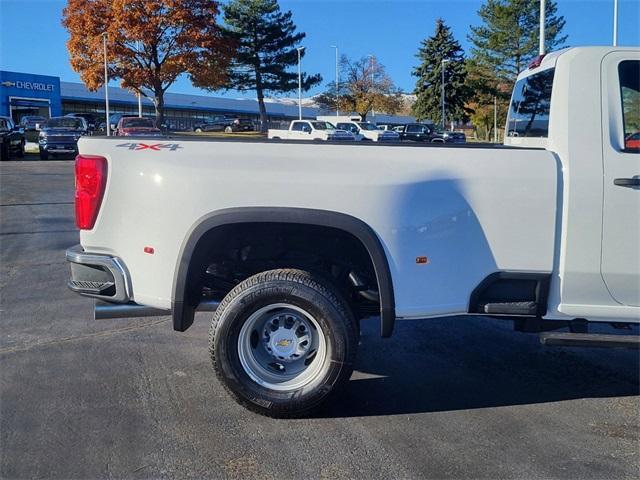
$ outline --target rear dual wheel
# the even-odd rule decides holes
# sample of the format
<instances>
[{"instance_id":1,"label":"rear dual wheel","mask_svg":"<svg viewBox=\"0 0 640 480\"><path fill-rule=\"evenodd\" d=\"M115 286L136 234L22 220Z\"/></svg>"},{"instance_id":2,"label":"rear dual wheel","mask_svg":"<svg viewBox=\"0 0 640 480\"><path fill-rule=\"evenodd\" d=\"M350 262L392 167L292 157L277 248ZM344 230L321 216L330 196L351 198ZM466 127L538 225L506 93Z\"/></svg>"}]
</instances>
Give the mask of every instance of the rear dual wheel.
<instances>
[{"instance_id":1,"label":"rear dual wheel","mask_svg":"<svg viewBox=\"0 0 640 480\"><path fill-rule=\"evenodd\" d=\"M238 403L258 413L275 417L296 417L308 414L326 400L330 394L347 381L352 373L358 340L357 324L347 304L329 282L308 272L291 269L280 269L260 273L242 282L226 296L213 317L210 334L210 352L217 377Z\"/></svg>"}]
</instances>

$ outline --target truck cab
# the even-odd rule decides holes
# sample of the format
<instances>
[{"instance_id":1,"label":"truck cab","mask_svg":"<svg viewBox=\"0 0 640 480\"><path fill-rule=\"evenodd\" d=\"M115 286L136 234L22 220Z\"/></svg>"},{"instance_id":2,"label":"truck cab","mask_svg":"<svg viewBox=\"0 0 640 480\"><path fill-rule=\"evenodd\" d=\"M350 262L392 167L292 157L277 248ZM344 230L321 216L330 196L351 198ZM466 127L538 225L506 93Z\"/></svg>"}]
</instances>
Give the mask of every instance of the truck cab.
<instances>
[{"instance_id":1,"label":"truck cab","mask_svg":"<svg viewBox=\"0 0 640 480\"><path fill-rule=\"evenodd\" d=\"M555 252L555 269L549 297L550 314L591 318L623 318L636 321L640 316L640 213L640 150L627 142L640 131L638 112L640 102L640 54L636 48L591 47L565 49L535 59L526 71L519 75L513 91L505 132L505 145L522 148L543 148L554 153L558 159L559 193L557 211L558 227Z\"/></svg>"}]
</instances>

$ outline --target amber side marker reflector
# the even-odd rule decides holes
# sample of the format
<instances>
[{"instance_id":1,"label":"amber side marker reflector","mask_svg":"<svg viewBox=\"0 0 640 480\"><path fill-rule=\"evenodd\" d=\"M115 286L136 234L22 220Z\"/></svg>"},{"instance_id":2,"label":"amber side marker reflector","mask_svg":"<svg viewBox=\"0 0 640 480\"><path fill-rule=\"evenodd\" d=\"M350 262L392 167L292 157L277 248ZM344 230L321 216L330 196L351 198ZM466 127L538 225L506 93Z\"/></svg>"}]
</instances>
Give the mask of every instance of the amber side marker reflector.
<instances>
[{"instance_id":1,"label":"amber side marker reflector","mask_svg":"<svg viewBox=\"0 0 640 480\"><path fill-rule=\"evenodd\" d=\"M416 263L419 264L428 264L429 262L429 261L428 257L424 256L419 256L417 257L416 258Z\"/></svg>"},{"instance_id":2,"label":"amber side marker reflector","mask_svg":"<svg viewBox=\"0 0 640 480\"><path fill-rule=\"evenodd\" d=\"M144 249L144 253L150 254L154 254L155 251L153 247L147 246L145 246Z\"/></svg>"}]
</instances>

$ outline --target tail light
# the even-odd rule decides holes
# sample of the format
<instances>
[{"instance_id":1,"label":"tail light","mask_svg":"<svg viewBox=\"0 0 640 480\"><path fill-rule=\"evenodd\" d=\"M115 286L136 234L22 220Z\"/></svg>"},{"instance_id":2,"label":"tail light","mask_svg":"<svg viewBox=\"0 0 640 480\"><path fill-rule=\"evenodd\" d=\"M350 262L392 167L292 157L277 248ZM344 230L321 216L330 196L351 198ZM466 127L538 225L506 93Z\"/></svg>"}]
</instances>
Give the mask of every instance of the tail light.
<instances>
[{"instance_id":1,"label":"tail light","mask_svg":"<svg viewBox=\"0 0 640 480\"><path fill-rule=\"evenodd\" d=\"M107 162L105 158L99 156L77 155L75 165L75 200L76 224L79 229L86 230L92 229L95 223L99 210L105 189L107 174Z\"/></svg>"},{"instance_id":2,"label":"tail light","mask_svg":"<svg viewBox=\"0 0 640 480\"><path fill-rule=\"evenodd\" d=\"M536 68L540 66L546 54L541 54L532 59L528 66L528 69L532 69Z\"/></svg>"}]
</instances>

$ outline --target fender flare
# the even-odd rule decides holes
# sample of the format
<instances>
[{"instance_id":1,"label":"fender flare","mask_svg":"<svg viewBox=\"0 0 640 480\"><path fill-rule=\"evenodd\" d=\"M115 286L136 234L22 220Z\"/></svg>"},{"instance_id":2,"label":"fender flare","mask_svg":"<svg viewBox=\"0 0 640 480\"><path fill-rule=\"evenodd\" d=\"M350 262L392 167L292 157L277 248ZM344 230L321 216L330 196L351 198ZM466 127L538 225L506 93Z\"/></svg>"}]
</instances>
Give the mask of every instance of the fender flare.
<instances>
[{"instance_id":1,"label":"fender flare","mask_svg":"<svg viewBox=\"0 0 640 480\"><path fill-rule=\"evenodd\" d=\"M182 244L175 269L172 296L173 330L184 331L193 323L196 306L186 298L187 282L192 255L202 237L211 230L224 225L248 223L285 223L311 225L336 228L352 235L362 243L367 251L373 264L380 295L380 307L381 337L388 337L392 335L395 319L395 304L392 278L386 254L380 238L370 226L358 218L342 213L324 210L284 207L241 207L218 210L203 216L192 226Z\"/></svg>"}]
</instances>

